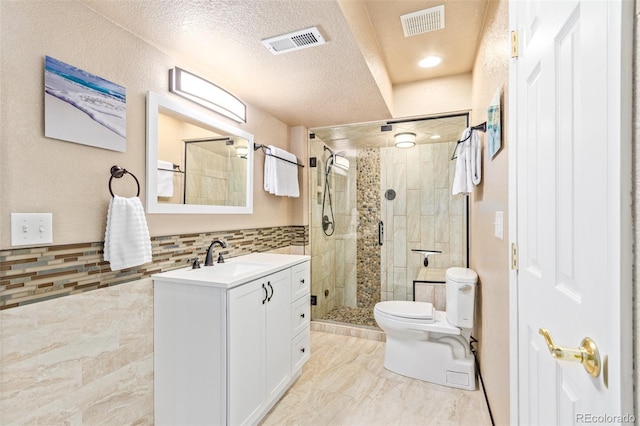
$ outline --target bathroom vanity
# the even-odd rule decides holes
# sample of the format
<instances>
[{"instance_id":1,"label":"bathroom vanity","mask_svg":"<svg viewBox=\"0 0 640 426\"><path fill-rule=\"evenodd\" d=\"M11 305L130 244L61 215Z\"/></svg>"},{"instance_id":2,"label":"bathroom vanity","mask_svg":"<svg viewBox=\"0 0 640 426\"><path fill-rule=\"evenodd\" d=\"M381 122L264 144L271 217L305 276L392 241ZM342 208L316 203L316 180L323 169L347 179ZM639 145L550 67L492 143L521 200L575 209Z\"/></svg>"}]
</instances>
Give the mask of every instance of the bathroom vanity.
<instances>
[{"instance_id":1,"label":"bathroom vanity","mask_svg":"<svg viewBox=\"0 0 640 426\"><path fill-rule=\"evenodd\" d=\"M225 263L198 269L185 268L154 275L154 384L155 424L206 425L257 424L299 376L303 365L310 356L309 337L310 305L309 301L310 277L309 256L255 253L230 259Z\"/></svg>"}]
</instances>

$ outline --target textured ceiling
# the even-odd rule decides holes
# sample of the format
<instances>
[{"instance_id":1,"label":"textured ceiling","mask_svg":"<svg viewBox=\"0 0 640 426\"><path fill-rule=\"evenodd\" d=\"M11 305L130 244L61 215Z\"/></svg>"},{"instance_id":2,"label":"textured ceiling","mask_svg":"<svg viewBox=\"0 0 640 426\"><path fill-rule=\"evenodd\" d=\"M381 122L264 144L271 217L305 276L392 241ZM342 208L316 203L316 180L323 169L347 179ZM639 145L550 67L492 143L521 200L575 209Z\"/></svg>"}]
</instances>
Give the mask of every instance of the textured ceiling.
<instances>
[{"instance_id":1,"label":"textured ceiling","mask_svg":"<svg viewBox=\"0 0 640 426\"><path fill-rule=\"evenodd\" d=\"M220 0L198 1L177 0L129 1L79 0L102 15L180 61L179 65L207 78L245 101L271 114L290 126L302 125L310 128L391 119L393 114L389 93L392 85L442 76L471 72L488 0L449 0L440 2L417 0ZM327 44L278 55L271 54L261 43L262 39L306 28L316 25L327 40ZM399 15L438 5L445 4L445 29L405 38L402 31ZM437 54L443 57L443 64L431 70L420 69L416 64L424 55Z\"/></svg>"}]
</instances>

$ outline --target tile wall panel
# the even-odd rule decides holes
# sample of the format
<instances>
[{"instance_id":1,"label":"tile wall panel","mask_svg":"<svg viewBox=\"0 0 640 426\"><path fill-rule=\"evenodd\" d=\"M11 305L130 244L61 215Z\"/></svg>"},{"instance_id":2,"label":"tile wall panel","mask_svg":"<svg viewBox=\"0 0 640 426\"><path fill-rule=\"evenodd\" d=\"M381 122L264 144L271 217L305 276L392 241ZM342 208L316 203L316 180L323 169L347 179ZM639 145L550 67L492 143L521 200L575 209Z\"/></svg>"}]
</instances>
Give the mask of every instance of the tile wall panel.
<instances>
[{"instance_id":1,"label":"tile wall panel","mask_svg":"<svg viewBox=\"0 0 640 426\"><path fill-rule=\"evenodd\" d=\"M99 242L6 250L0 251L0 310L7 309L142 279L156 273L184 267L188 259L197 256L202 260L211 241L215 239L221 239L227 241L227 248L221 251L225 256L233 257L250 253L272 251L291 246L305 247L308 240L308 228L304 226L288 226L286 227L259 228L209 233L203 233L155 237L151 238L153 259L150 263L120 271L111 271L109 263L103 260L103 242Z\"/></svg>"}]
</instances>

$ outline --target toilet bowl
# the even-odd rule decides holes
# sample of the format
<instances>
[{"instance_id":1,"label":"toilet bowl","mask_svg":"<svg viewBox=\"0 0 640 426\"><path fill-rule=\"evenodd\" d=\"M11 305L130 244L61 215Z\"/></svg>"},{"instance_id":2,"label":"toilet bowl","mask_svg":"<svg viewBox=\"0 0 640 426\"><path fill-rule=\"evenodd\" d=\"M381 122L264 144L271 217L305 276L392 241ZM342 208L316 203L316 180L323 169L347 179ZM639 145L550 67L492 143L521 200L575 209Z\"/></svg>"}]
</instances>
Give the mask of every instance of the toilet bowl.
<instances>
[{"instance_id":1,"label":"toilet bowl","mask_svg":"<svg viewBox=\"0 0 640 426\"><path fill-rule=\"evenodd\" d=\"M436 311L431 303L408 301L386 301L377 303L374 308L374 318L386 335L384 367L392 372L413 378L452 387L475 390L476 386L474 357L470 350L470 339L473 320L477 275L472 269L455 267L446 270L446 311Z\"/></svg>"}]
</instances>

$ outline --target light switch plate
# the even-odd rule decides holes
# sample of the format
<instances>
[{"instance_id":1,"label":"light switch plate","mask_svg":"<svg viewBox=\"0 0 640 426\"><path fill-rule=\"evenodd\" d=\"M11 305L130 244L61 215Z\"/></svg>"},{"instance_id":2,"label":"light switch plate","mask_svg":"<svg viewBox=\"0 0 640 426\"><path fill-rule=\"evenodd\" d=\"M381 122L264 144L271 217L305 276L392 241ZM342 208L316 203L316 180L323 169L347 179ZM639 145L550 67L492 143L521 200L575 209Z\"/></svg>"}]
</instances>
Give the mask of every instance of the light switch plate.
<instances>
[{"instance_id":1,"label":"light switch plate","mask_svg":"<svg viewBox=\"0 0 640 426\"><path fill-rule=\"evenodd\" d=\"M501 211L496 211L495 213L494 228L495 237L496 237L502 240L504 239L503 228L503 212Z\"/></svg>"},{"instance_id":2,"label":"light switch plate","mask_svg":"<svg viewBox=\"0 0 640 426\"><path fill-rule=\"evenodd\" d=\"M52 213L11 213L11 242L12 246L34 245L52 244Z\"/></svg>"}]
</instances>

